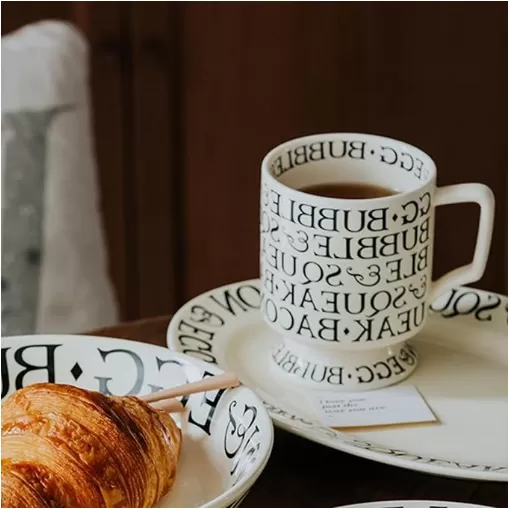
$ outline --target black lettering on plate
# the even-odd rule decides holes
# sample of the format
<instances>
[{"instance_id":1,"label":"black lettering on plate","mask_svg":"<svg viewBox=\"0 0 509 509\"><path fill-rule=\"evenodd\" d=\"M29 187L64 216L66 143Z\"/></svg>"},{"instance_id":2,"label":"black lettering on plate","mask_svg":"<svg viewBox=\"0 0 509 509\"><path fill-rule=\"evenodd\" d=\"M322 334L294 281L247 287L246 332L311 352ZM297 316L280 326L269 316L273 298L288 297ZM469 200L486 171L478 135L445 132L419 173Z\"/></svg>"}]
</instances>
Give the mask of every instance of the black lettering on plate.
<instances>
[{"instance_id":1,"label":"black lettering on plate","mask_svg":"<svg viewBox=\"0 0 509 509\"><path fill-rule=\"evenodd\" d=\"M229 420L225 430L224 443L224 450L227 457L233 460L233 466L229 474L238 478L245 474L250 465L255 461L260 447L260 430L256 422L257 415L258 411L256 407L245 404L241 415L234 416L234 410L239 403L235 400L230 403L228 410Z\"/></svg>"},{"instance_id":2,"label":"black lettering on plate","mask_svg":"<svg viewBox=\"0 0 509 509\"><path fill-rule=\"evenodd\" d=\"M106 358L112 354L126 354L133 360L136 371L136 377L132 388L124 396L137 395L141 391L144 379L144 365L142 360L138 354L130 350L124 349L102 350L98 348L98 350L103 361L106 361ZM97 377L93 377L99 381L99 391L107 396L112 394L108 387L108 381L112 380L112 377Z\"/></svg>"},{"instance_id":3,"label":"black lettering on plate","mask_svg":"<svg viewBox=\"0 0 509 509\"><path fill-rule=\"evenodd\" d=\"M198 407L194 407L190 412L188 421L203 430L207 435L211 435L210 427L215 413L222 396L225 393L226 389L219 389L214 398L210 400L209 395L211 391L203 393L201 403ZM213 376L213 373L205 371L202 377ZM200 412L203 408L204 412Z\"/></svg>"},{"instance_id":4,"label":"black lettering on plate","mask_svg":"<svg viewBox=\"0 0 509 509\"><path fill-rule=\"evenodd\" d=\"M24 379L27 374L33 371L47 371L46 381L49 383L55 383L55 352L58 347L63 346L60 344L50 344L46 345L38 344L33 345L28 345L20 347L14 350L14 361L24 369L18 373L15 379L15 391L24 387ZM6 357L9 347L1 349L2 389L2 398L10 391L10 382L8 365ZM24 357L24 352L34 349L46 349L46 361L42 364L37 365L28 363ZM43 381L43 377L40 377L40 381Z\"/></svg>"}]
</instances>

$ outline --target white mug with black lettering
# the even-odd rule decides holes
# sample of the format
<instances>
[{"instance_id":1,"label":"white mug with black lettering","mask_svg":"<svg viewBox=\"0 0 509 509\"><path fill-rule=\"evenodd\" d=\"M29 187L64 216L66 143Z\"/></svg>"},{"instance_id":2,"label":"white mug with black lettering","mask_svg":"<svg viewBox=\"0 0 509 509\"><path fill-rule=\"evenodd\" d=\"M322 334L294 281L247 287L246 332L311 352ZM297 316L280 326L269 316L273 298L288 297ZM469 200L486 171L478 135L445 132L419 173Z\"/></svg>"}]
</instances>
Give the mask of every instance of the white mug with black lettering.
<instances>
[{"instance_id":1,"label":"white mug with black lettering","mask_svg":"<svg viewBox=\"0 0 509 509\"><path fill-rule=\"evenodd\" d=\"M261 245L260 266L262 286L262 312L264 319L280 338L271 353L273 367L289 380L315 388L340 391L369 390L390 385L405 379L417 367L417 353L406 341L416 335L424 326L430 302L448 289L480 280L484 272L490 247L494 214L494 197L489 188L481 184L469 183L436 188L436 167L432 159L419 149L400 141L372 135L347 133L315 135L293 140L276 147L263 159L261 187ZM471 263L453 270L436 281L431 281L435 214L435 207L443 204L474 202L480 205L480 218L474 255ZM312 194L304 189L322 184L376 186L392 190L390 195L358 199Z\"/></svg>"}]
</instances>

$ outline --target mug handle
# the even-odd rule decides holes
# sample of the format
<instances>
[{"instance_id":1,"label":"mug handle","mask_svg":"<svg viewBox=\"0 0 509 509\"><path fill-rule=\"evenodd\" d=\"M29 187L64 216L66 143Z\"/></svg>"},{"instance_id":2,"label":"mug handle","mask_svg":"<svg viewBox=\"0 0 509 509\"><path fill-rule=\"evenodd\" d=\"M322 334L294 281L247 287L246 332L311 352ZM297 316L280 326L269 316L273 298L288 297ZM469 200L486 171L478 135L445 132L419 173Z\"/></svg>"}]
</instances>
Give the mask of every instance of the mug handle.
<instances>
[{"instance_id":1,"label":"mug handle","mask_svg":"<svg viewBox=\"0 0 509 509\"><path fill-rule=\"evenodd\" d=\"M434 207L442 205L472 202L480 205L480 215L474 256L471 263L454 269L431 283L430 302L434 301L442 294L455 287L468 284L480 280L484 273L490 249L494 219L494 209L495 201L493 193L490 188L483 184L475 183L464 183L437 188L435 196Z\"/></svg>"}]
</instances>

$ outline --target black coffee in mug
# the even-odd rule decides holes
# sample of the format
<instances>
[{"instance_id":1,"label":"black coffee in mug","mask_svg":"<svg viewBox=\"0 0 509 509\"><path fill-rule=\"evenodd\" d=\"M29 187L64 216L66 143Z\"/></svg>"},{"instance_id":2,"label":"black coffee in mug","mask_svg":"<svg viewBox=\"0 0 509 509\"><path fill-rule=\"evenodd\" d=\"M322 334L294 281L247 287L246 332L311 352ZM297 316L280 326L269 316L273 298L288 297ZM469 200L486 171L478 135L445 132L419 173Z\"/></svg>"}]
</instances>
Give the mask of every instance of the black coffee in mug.
<instances>
[{"instance_id":1,"label":"black coffee in mug","mask_svg":"<svg viewBox=\"0 0 509 509\"><path fill-rule=\"evenodd\" d=\"M323 183L306 186L298 190L308 194L330 198L343 199L369 199L390 196L397 194L396 190L372 184L360 182L336 182L334 183Z\"/></svg>"}]
</instances>

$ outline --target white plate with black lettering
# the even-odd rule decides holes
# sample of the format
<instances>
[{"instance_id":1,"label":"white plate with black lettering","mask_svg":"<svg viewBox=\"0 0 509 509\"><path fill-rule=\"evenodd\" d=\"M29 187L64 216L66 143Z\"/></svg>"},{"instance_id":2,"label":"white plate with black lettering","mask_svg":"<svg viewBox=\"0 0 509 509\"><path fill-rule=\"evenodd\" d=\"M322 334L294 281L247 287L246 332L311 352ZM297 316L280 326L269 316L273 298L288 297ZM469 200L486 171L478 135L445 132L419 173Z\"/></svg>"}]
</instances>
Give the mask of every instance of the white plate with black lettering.
<instances>
[{"instance_id":1,"label":"white plate with black lettering","mask_svg":"<svg viewBox=\"0 0 509 509\"><path fill-rule=\"evenodd\" d=\"M166 339L170 348L235 372L242 382L254 390L263 400L275 424L283 429L324 445L365 458L410 469L451 477L499 481L507 481L507 297L465 287L456 289L435 302L425 328L412 343L421 358L418 368L403 384L416 386L442 424L400 427L347 434L322 425L316 419L302 387L297 388L282 380L272 368L268 353L277 336L263 321L259 310L260 300L259 279L222 286L196 297L181 308L170 322Z\"/></svg>"},{"instance_id":2,"label":"white plate with black lettering","mask_svg":"<svg viewBox=\"0 0 509 509\"><path fill-rule=\"evenodd\" d=\"M453 502L438 501L418 500L399 500L395 501L385 501L373 502L351 505L339 506L345 508L376 508L380 509L399 508L414 508L418 509L431 508L438 508L442 509L453 508L485 508L490 506L483 506L472 504Z\"/></svg>"},{"instance_id":3,"label":"white plate with black lettering","mask_svg":"<svg viewBox=\"0 0 509 509\"><path fill-rule=\"evenodd\" d=\"M246 386L229 390L213 391L192 395L185 401L185 413L173 414L183 433L182 448L175 484L170 493L160 500L156 507L237 507L262 472L271 453L273 440L273 424L260 399ZM2 338L2 400L15 390L36 382L66 383L109 394L124 395L141 395L165 388L172 387L219 373L219 369L189 356L185 356L162 347L125 340L73 335L32 335Z\"/></svg>"}]
</instances>

